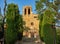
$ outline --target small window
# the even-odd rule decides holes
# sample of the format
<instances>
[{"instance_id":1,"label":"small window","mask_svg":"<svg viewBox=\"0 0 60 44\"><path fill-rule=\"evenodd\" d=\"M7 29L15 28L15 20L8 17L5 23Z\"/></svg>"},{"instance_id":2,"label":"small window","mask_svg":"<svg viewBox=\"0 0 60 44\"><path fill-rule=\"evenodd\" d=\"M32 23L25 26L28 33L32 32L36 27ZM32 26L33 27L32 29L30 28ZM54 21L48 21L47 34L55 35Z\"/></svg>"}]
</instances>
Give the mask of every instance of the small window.
<instances>
[{"instance_id":1,"label":"small window","mask_svg":"<svg viewBox=\"0 0 60 44\"><path fill-rule=\"evenodd\" d=\"M34 16L34 18L37 18L37 16Z\"/></svg>"},{"instance_id":2,"label":"small window","mask_svg":"<svg viewBox=\"0 0 60 44\"><path fill-rule=\"evenodd\" d=\"M30 7L28 10L28 16L30 13Z\"/></svg>"},{"instance_id":3,"label":"small window","mask_svg":"<svg viewBox=\"0 0 60 44\"><path fill-rule=\"evenodd\" d=\"M31 25L34 25L33 21L32 23L31 21Z\"/></svg>"},{"instance_id":4,"label":"small window","mask_svg":"<svg viewBox=\"0 0 60 44\"><path fill-rule=\"evenodd\" d=\"M26 10L25 8L24 14L26 15Z\"/></svg>"}]
</instances>

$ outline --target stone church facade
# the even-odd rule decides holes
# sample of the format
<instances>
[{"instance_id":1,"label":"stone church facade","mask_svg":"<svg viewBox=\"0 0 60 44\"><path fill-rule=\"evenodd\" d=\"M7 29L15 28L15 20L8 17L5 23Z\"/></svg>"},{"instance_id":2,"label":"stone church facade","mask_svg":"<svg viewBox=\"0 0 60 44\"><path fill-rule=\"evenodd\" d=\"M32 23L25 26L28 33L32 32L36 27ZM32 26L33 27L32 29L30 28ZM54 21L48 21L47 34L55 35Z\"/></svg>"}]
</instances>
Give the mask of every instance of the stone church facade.
<instances>
[{"instance_id":1,"label":"stone church facade","mask_svg":"<svg viewBox=\"0 0 60 44\"><path fill-rule=\"evenodd\" d=\"M23 32L23 36L26 36L27 34L27 37L31 38L33 35L35 38L40 34L38 33L39 29L39 23L38 14L33 14L32 11L32 7L30 6L24 6L23 9L23 15L22 13L23 20L25 23L25 25L24 26L29 28L31 29L26 32L26 31Z\"/></svg>"}]
</instances>

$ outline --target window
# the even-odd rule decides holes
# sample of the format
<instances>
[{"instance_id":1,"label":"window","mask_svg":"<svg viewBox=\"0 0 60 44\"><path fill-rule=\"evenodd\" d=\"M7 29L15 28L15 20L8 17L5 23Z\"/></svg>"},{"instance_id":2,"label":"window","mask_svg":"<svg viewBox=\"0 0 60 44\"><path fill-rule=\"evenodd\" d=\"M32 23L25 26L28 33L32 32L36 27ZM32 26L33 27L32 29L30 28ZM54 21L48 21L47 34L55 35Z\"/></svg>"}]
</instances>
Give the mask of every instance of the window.
<instances>
[{"instance_id":1,"label":"window","mask_svg":"<svg viewBox=\"0 0 60 44\"><path fill-rule=\"evenodd\" d=\"M26 9L25 7L24 13L26 16Z\"/></svg>"},{"instance_id":2,"label":"window","mask_svg":"<svg viewBox=\"0 0 60 44\"><path fill-rule=\"evenodd\" d=\"M37 16L34 16L34 18L37 18Z\"/></svg>"},{"instance_id":3,"label":"window","mask_svg":"<svg viewBox=\"0 0 60 44\"><path fill-rule=\"evenodd\" d=\"M30 13L30 8L28 8L28 16Z\"/></svg>"},{"instance_id":4,"label":"window","mask_svg":"<svg viewBox=\"0 0 60 44\"><path fill-rule=\"evenodd\" d=\"M31 21L31 25L34 25L33 21L32 23Z\"/></svg>"}]
</instances>

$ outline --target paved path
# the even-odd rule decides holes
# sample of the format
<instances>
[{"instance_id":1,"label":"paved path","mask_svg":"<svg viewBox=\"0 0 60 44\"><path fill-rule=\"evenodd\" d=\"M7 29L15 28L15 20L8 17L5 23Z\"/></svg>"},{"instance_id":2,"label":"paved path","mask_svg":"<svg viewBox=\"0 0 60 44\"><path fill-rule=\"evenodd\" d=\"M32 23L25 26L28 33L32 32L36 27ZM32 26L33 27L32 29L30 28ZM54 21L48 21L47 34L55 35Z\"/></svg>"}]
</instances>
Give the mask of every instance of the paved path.
<instances>
[{"instance_id":1,"label":"paved path","mask_svg":"<svg viewBox=\"0 0 60 44\"><path fill-rule=\"evenodd\" d=\"M22 41L19 41L15 44L40 44L42 43L38 40L33 38L28 39L30 38L23 38Z\"/></svg>"}]
</instances>

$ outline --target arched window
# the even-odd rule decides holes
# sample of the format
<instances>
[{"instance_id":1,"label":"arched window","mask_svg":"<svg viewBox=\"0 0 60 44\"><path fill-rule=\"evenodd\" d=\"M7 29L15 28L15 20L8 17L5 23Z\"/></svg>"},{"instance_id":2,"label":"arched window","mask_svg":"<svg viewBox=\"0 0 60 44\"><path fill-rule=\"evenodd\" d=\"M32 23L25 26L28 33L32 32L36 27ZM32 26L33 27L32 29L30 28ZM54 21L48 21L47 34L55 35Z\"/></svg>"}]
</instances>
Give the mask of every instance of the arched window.
<instances>
[{"instance_id":1,"label":"arched window","mask_svg":"<svg viewBox=\"0 0 60 44\"><path fill-rule=\"evenodd\" d=\"M26 9L25 7L24 13L26 16Z\"/></svg>"},{"instance_id":2,"label":"arched window","mask_svg":"<svg viewBox=\"0 0 60 44\"><path fill-rule=\"evenodd\" d=\"M28 16L30 13L30 8L28 8Z\"/></svg>"},{"instance_id":3,"label":"arched window","mask_svg":"<svg viewBox=\"0 0 60 44\"><path fill-rule=\"evenodd\" d=\"M32 27L34 24L32 21L31 23Z\"/></svg>"}]
</instances>

